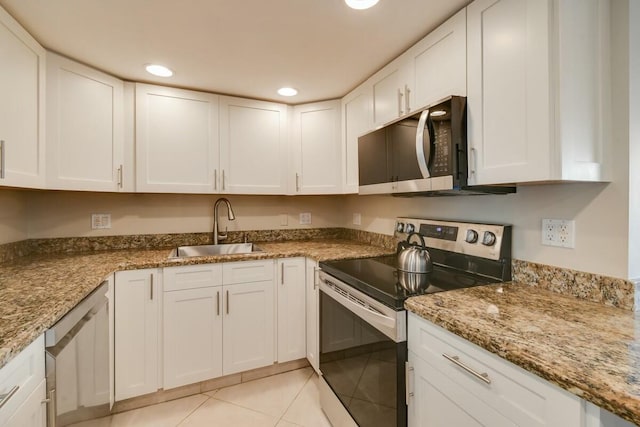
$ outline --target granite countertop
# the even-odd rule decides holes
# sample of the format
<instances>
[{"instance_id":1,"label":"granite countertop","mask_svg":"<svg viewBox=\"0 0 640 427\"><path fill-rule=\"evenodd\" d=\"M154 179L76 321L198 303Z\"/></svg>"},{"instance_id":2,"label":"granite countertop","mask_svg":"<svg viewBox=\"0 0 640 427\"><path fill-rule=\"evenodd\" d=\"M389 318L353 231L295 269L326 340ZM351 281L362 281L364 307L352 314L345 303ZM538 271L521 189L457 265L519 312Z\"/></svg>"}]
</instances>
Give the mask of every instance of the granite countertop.
<instances>
[{"instance_id":1,"label":"granite countertop","mask_svg":"<svg viewBox=\"0 0 640 427\"><path fill-rule=\"evenodd\" d=\"M0 368L4 365L42 333L54 324L93 290L110 274L116 271L208 263L227 262L304 256L320 261L332 259L358 258L388 254L390 250L349 240L328 239L324 240L256 243L262 251L249 254L196 257L184 259L168 259L170 249L143 250L133 249L58 255L35 255L22 257L12 261L0 264Z\"/></svg>"},{"instance_id":2,"label":"granite countertop","mask_svg":"<svg viewBox=\"0 0 640 427\"><path fill-rule=\"evenodd\" d=\"M592 403L640 426L640 334L640 314L562 295L520 283L497 284L410 298L404 303L408 310L529 371Z\"/></svg>"}]
</instances>

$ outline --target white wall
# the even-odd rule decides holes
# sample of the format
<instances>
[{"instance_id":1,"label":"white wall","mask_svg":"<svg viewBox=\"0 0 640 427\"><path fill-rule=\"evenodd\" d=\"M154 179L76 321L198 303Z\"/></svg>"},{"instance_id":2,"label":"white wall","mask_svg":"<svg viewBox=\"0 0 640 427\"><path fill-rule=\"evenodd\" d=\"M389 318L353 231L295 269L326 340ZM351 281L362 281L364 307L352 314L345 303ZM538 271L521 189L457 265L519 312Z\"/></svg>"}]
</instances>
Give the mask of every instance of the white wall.
<instances>
[{"instance_id":1,"label":"white wall","mask_svg":"<svg viewBox=\"0 0 640 427\"><path fill-rule=\"evenodd\" d=\"M27 196L28 192L0 188L0 244L9 243L26 239L28 231L27 206Z\"/></svg>"},{"instance_id":2,"label":"white wall","mask_svg":"<svg viewBox=\"0 0 640 427\"><path fill-rule=\"evenodd\" d=\"M30 193L28 202L29 212L29 225L28 234L30 238L174 233L211 231L213 222L213 205L218 196L212 195L134 194L68 192L47 191ZM286 229L313 227L332 227L340 225L342 221L338 199L319 196L297 197L275 196L229 196L237 221L227 222L225 205L220 206L221 228L227 226L231 230ZM112 217L112 228L105 230L90 230L91 213L110 213ZM298 221L300 212L312 212L312 225L302 227ZM287 214L288 226L280 226L280 214Z\"/></svg>"},{"instance_id":3,"label":"white wall","mask_svg":"<svg viewBox=\"0 0 640 427\"><path fill-rule=\"evenodd\" d=\"M629 278L640 278L640 1L634 0L629 3L628 21L629 25L629 143L630 150L629 157L630 207L629 216L630 220L629 227Z\"/></svg>"}]
</instances>

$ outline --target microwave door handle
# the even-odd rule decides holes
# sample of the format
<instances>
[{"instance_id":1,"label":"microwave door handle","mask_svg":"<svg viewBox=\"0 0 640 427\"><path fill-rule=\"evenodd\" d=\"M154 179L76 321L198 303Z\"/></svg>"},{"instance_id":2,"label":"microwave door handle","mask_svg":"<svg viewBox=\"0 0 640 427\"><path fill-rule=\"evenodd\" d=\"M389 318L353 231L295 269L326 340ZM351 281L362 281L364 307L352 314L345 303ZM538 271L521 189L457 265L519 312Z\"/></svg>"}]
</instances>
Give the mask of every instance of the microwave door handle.
<instances>
[{"instance_id":1,"label":"microwave door handle","mask_svg":"<svg viewBox=\"0 0 640 427\"><path fill-rule=\"evenodd\" d=\"M429 117L429 109L425 109L421 114L416 131L416 155L419 168L423 178L429 178L430 174L428 166L431 155L431 136L427 121ZM424 143L425 131L430 142L427 146L427 151L425 154Z\"/></svg>"}]
</instances>

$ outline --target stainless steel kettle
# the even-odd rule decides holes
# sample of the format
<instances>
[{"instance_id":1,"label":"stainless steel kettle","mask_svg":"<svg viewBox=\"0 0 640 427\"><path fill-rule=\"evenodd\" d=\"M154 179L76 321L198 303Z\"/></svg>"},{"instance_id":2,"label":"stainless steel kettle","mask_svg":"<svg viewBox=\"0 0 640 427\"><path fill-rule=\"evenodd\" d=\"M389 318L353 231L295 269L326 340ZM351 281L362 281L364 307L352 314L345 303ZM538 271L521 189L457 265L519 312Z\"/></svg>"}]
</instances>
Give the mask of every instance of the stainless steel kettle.
<instances>
[{"instance_id":1,"label":"stainless steel kettle","mask_svg":"<svg viewBox=\"0 0 640 427\"><path fill-rule=\"evenodd\" d=\"M419 234L414 232L409 234L407 237L406 242L402 242L398 245L397 266L399 271L411 273L432 273L433 267L430 255L425 245L424 238ZM420 244L409 242L413 236L417 236L420 240Z\"/></svg>"}]
</instances>

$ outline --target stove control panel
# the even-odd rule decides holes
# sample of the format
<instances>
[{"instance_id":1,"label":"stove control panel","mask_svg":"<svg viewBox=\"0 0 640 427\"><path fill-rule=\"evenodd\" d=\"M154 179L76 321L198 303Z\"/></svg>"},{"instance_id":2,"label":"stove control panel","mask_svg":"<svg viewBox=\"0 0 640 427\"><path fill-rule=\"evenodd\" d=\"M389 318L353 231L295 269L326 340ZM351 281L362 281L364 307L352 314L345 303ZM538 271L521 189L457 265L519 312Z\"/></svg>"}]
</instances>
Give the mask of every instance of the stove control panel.
<instances>
[{"instance_id":1,"label":"stove control panel","mask_svg":"<svg viewBox=\"0 0 640 427\"><path fill-rule=\"evenodd\" d=\"M405 240L410 233L415 231L424 237L426 246L443 250L497 260L504 258L511 258L511 225L462 222L413 218L397 218L394 236L400 240Z\"/></svg>"}]
</instances>

